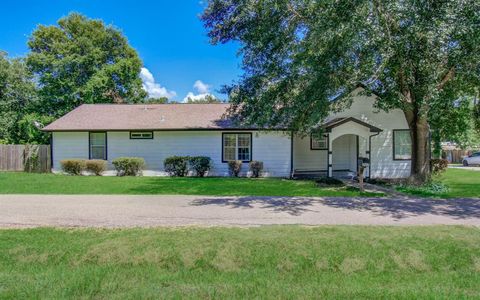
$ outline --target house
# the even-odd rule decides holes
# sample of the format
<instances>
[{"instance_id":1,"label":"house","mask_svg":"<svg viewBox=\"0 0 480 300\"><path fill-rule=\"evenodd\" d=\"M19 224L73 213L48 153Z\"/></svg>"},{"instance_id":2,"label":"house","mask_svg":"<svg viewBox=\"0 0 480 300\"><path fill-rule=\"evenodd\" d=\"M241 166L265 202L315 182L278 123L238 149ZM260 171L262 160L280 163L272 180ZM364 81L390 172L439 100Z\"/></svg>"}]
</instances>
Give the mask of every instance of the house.
<instances>
[{"instance_id":1,"label":"house","mask_svg":"<svg viewBox=\"0 0 480 300\"><path fill-rule=\"evenodd\" d=\"M365 173L366 177L386 178L397 178L408 177L410 173L411 143L407 122L401 110L382 111L374 108L374 96L366 96L358 87L354 92L352 105L343 111L331 115L323 125L324 136L313 135L307 136L298 135L281 129L270 130L239 127L223 117L229 104L164 104L152 105L86 104L79 107L45 127L44 130L52 133L53 172L60 171L60 161L68 158L103 159L110 163L114 158L127 156L142 157L147 161L145 175L163 175L163 162L166 157L177 155L198 155L209 156L213 162L213 169L208 175L213 176L228 176L228 161L237 159L246 162L256 160L264 162L264 176L285 177L306 174L322 174L330 176L343 175L356 172L358 157L370 158L370 163Z\"/></svg>"}]
</instances>

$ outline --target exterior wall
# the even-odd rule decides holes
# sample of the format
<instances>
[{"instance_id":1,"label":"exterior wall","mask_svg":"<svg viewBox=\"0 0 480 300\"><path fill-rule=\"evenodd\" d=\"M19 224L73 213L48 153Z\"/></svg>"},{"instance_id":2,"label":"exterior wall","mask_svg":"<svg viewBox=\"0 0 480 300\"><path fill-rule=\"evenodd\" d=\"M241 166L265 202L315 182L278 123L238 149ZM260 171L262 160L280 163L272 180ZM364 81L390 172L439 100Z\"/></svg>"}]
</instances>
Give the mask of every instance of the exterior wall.
<instances>
[{"instance_id":1,"label":"exterior wall","mask_svg":"<svg viewBox=\"0 0 480 300\"><path fill-rule=\"evenodd\" d=\"M295 135L294 138L293 152L294 156L294 169L304 171L320 171L327 170L327 158L328 150L311 150L310 141L310 136L304 136Z\"/></svg>"},{"instance_id":2,"label":"exterior wall","mask_svg":"<svg viewBox=\"0 0 480 300\"><path fill-rule=\"evenodd\" d=\"M53 160L52 171L60 171L60 161L64 159L70 159L74 158L83 159L88 159L89 155L89 149L88 151L89 143L89 136L88 132L53 132L52 135L52 156Z\"/></svg>"},{"instance_id":3,"label":"exterior wall","mask_svg":"<svg viewBox=\"0 0 480 300\"><path fill-rule=\"evenodd\" d=\"M380 110L374 108L374 98L361 95L357 95L360 89L353 91L356 95L351 106L343 111L332 115L330 119L341 117L354 117L358 119L380 128L383 130L380 134L371 138L371 177L378 178L399 178L408 177L410 173L411 160L405 160L399 161L393 159L393 129L408 129L408 125L402 111L397 109L387 112ZM368 135L375 135L369 132Z\"/></svg>"},{"instance_id":4,"label":"exterior wall","mask_svg":"<svg viewBox=\"0 0 480 300\"><path fill-rule=\"evenodd\" d=\"M112 168L111 161L116 158L126 156L144 157L146 164L145 175L167 175L163 171L163 162L165 158L173 155L208 156L213 160L213 168L209 176L228 176L228 164L222 162L222 131L154 131L154 139L130 139L129 131L124 132L107 132L107 156L110 170ZM290 135L280 132L262 132L252 131L252 160L264 161L264 170L265 176L286 177L290 176L290 163L291 159L290 152L291 147ZM54 133L54 171L60 171L59 160L69 158L88 158L88 132ZM249 170L246 162L243 167L243 176Z\"/></svg>"}]
</instances>

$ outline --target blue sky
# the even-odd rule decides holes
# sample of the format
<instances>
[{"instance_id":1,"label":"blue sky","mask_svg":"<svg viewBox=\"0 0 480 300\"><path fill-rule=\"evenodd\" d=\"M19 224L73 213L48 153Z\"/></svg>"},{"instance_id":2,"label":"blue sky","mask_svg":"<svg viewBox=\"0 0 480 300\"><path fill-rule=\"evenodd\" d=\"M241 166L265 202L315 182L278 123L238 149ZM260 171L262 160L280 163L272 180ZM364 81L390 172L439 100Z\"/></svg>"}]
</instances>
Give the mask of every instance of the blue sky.
<instances>
[{"instance_id":1,"label":"blue sky","mask_svg":"<svg viewBox=\"0 0 480 300\"><path fill-rule=\"evenodd\" d=\"M72 11L79 12L89 17L102 19L108 24L112 24L123 31L130 43L138 52L144 63L145 68L143 76L151 93L158 95L164 93L170 96L177 94L171 98L180 102L189 92L194 96L203 93L212 93L224 99L227 96L216 93L222 85L230 83L241 75L240 60L237 56L237 46L233 44L213 46L209 44L204 27L198 16L204 10L200 0L117 1L107 0L30 0L28 1L6 1L1 4L2 10L0 21L0 50L6 51L12 57L25 55L28 51L26 44L29 36L38 24L54 25L58 19ZM152 84L150 73L155 80Z\"/></svg>"}]
</instances>

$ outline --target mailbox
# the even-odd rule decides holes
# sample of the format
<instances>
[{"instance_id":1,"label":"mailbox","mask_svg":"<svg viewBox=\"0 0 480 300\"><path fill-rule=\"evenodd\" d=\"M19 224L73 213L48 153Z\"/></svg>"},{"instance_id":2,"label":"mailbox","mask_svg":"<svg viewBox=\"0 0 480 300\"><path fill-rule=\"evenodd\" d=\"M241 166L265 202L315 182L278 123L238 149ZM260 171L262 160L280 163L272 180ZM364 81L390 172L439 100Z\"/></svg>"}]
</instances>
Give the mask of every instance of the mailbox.
<instances>
[{"instance_id":1,"label":"mailbox","mask_svg":"<svg viewBox=\"0 0 480 300\"><path fill-rule=\"evenodd\" d=\"M362 167L366 167L368 166L370 162L369 158L363 157L359 157L357 163L359 167L362 166Z\"/></svg>"}]
</instances>

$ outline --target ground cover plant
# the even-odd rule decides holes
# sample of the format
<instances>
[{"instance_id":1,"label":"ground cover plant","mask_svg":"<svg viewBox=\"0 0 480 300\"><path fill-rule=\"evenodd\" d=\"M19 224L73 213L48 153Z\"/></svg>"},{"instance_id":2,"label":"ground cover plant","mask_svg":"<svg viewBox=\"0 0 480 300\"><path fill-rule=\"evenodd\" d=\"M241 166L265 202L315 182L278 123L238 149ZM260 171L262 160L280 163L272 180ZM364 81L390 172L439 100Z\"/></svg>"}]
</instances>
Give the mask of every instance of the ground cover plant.
<instances>
[{"instance_id":1,"label":"ground cover plant","mask_svg":"<svg viewBox=\"0 0 480 300\"><path fill-rule=\"evenodd\" d=\"M133 229L120 230L94 229L48 229L0 230L0 299L34 298L55 299L67 298L130 299L161 298L276 299L337 298L389 299L393 298L414 299L480 298L480 235L477 227L358 227L354 226L316 227L282 226L281 227L237 228Z\"/></svg>"},{"instance_id":2,"label":"ground cover plant","mask_svg":"<svg viewBox=\"0 0 480 300\"><path fill-rule=\"evenodd\" d=\"M397 188L400 191L408 194L425 197L456 198L480 198L480 172L468 170L456 169L448 169L444 172L433 176L432 182L422 186L417 187L404 185Z\"/></svg>"}]
</instances>

